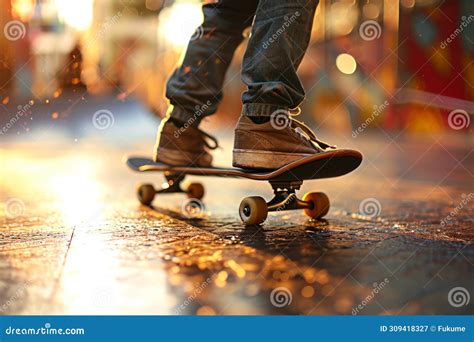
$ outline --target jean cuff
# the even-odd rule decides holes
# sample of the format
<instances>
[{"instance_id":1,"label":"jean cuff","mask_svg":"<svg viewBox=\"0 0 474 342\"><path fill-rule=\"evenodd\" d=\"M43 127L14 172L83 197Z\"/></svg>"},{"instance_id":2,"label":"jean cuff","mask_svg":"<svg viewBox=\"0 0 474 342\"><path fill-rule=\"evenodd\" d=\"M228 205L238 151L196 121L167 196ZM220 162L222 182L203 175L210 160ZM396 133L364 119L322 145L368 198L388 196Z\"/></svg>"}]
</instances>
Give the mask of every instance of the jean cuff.
<instances>
[{"instance_id":1,"label":"jean cuff","mask_svg":"<svg viewBox=\"0 0 474 342\"><path fill-rule=\"evenodd\" d=\"M167 114L167 116L180 121L184 123L186 123L190 126L198 126L203 116L198 114L200 113L191 113L191 114L187 111L179 107L171 105L168 109Z\"/></svg>"},{"instance_id":2,"label":"jean cuff","mask_svg":"<svg viewBox=\"0 0 474 342\"><path fill-rule=\"evenodd\" d=\"M288 112L289 108L285 106L271 104L259 103L247 103L243 105L242 112L242 116L270 116L277 111L281 111Z\"/></svg>"}]
</instances>

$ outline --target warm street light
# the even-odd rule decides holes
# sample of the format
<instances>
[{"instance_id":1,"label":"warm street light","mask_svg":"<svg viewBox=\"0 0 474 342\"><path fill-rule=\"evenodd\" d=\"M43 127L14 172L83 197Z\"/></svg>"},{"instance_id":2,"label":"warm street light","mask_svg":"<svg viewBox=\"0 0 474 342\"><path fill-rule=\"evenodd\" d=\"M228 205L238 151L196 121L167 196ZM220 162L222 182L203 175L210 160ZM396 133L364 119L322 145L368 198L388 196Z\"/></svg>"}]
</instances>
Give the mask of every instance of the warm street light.
<instances>
[{"instance_id":1,"label":"warm street light","mask_svg":"<svg viewBox=\"0 0 474 342\"><path fill-rule=\"evenodd\" d=\"M55 3L57 10L59 18L63 20L67 25L79 31L83 31L87 30L90 26L92 22L93 14L93 0L72 1L66 0L55 0Z\"/></svg>"}]
</instances>

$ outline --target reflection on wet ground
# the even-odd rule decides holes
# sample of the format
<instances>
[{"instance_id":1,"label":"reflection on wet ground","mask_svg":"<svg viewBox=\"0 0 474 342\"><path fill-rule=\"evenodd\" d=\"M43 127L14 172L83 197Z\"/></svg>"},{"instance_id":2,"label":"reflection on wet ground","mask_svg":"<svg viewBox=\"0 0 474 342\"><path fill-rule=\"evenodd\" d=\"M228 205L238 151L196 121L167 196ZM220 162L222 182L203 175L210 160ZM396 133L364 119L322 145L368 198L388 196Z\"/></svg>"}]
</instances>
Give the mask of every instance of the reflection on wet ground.
<instances>
[{"instance_id":1,"label":"reflection on wet ground","mask_svg":"<svg viewBox=\"0 0 474 342\"><path fill-rule=\"evenodd\" d=\"M271 187L264 182L210 178L200 179L206 187L205 212L199 219L188 219L180 212L184 196L166 195L156 198L152 208L139 206L133 189L137 182L162 182L160 174L134 174L122 164L122 155L134 152L150 154L157 122L132 103L121 103L109 110L114 114L114 125L101 131L92 125L91 116L105 104L88 103L76 106L74 120L52 121L37 108L35 123L21 123L1 138L0 249L0 311L5 314L385 314L473 314L473 301L458 306L450 295L452 288L462 288L472 295L474 251L472 142L458 136L397 137L388 135L334 136L337 145L360 149L366 155L363 165L352 174L339 178L305 183L302 191L325 191L333 203L326 220L311 222L299 211L272 213L263 227L243 227L238 218L237 209L241 198L251 195L271 196ZM229 163L232 139L231 128L220 129L224 149L216 156L220 164ZM371 203L375 212L363 206Z\"/></svg>"}]
</instances>

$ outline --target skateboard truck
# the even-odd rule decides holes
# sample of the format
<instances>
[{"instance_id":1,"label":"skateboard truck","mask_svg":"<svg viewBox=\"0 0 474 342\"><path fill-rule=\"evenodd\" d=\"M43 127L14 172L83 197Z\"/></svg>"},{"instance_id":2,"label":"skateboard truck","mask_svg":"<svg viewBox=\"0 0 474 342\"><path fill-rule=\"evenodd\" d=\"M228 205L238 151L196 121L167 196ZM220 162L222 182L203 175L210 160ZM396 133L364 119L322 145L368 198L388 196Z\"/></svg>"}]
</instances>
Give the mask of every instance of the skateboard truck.
<instances>
[{"instance_id":1,"label":"skateboard truck","mask_svg":"<svg viewBox=\"0 0 474 342\"><path fill-rule=\"evenodd\" d=\"M297 197L295 192L300 189L303 182L302 181L298 181L287 183L269 181L274 191L274 195L273 199L267 202L268 211L277 211L299 209L309 208L311 209L314 205L310 202L302 201Z\"/></svg>"},{"instance_id":2,"label":"skateboard truck","mask_svg":"<svg viewBox=\"0 0 474 342\"><path fill-rule=\"evenodd\" d=\"M205 192L203 185L200 183L191 183L184 189L182 188L181 183L184 179L185 175L180 174L180 175L169 173L165 173L166 182L162 184L161 188L157 189L151 184L142 184L138 186L137 191L138 198L141 203L148 206L152 203L156 194L173 193L185 193L188 198L203 199Z\"/></svg>"}]
</instances>

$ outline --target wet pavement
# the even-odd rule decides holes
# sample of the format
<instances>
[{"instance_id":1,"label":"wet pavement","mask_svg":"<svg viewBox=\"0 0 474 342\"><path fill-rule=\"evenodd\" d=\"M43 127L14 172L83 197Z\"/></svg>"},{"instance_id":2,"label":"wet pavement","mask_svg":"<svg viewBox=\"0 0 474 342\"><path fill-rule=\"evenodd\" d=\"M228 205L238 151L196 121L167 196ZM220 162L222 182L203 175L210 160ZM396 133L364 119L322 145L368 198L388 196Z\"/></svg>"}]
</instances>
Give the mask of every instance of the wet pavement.
<instances>
[{"instance_id":1,"label":"wet pavement","mask_svg":"<svg viewBox=\"0 0 474 342\"><path fill-rule=\"evenodd\" d=\"M340 178L305 182L300 195L307 191L325 191L331 200L331 210L323 221L309 221L301 211L272 213L262 227L243 227L236 210L243 197L256 195L271 198L271 187L265 182L231 179L189 177L193 181L202 182L206 188L205 207L197 218L187 218L182 209L186 197L180 194L157 197L152 208L140 206L135 196L135 185L140 182L162 183L161 174L135 174L124 166L122 158L127 154L151 154L157 121L134 101L109 101L78 98L74 104L54 105L36 104L1 136L0 155L0 313L6 314L370 314L474 314L474 274L474 196L472 138L457 134L411 136L405 133L391 135L379 128L376 134L362 134L353 139L349 133L322 137L340 146L359 149L366 158L358 170ZM216 157L220 165L230 165L233 125L209 126L209 130L218 132L223 146ZM92 122L93 113L104 109L112 113L113 123L103 130ZM5 105L2 109L2 125L6 124L12 110Z\"/></svg>"}]
</instances>

